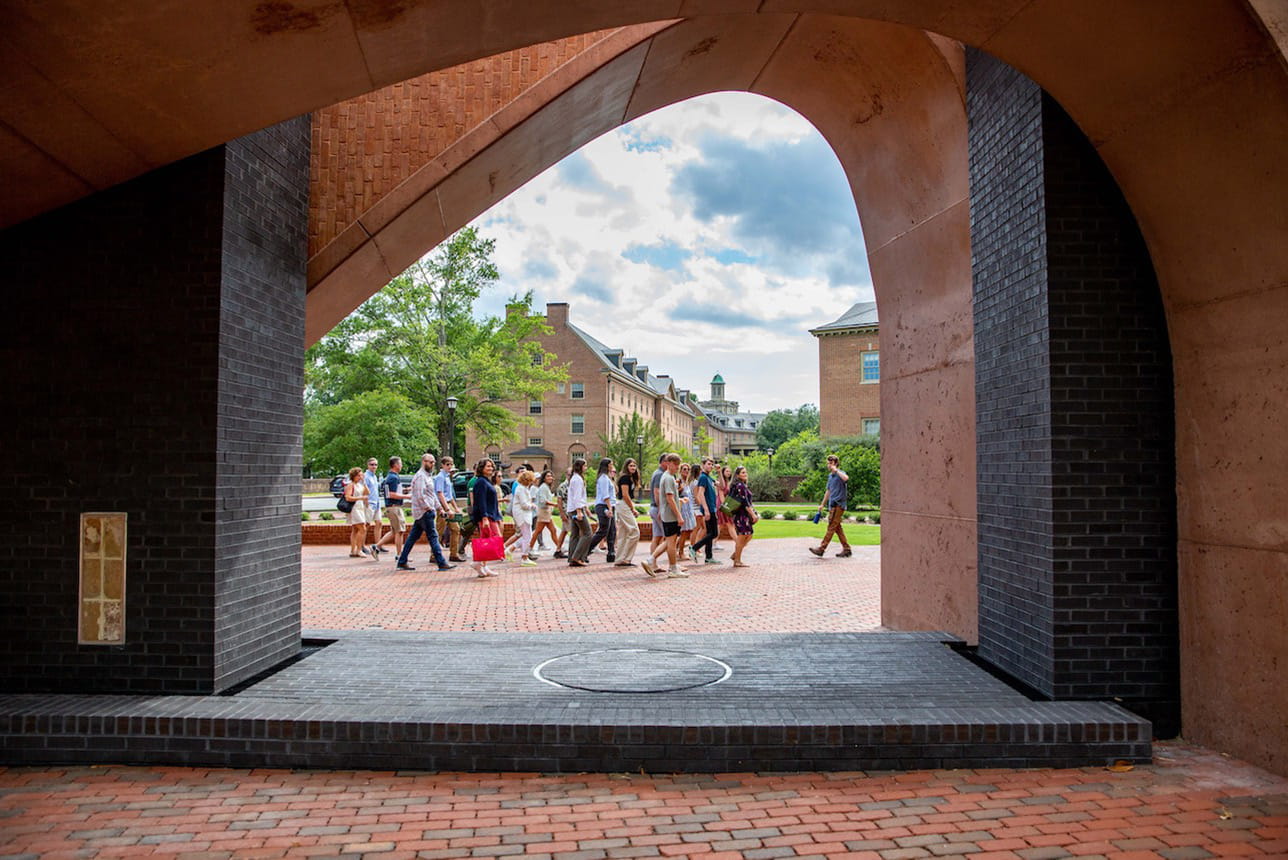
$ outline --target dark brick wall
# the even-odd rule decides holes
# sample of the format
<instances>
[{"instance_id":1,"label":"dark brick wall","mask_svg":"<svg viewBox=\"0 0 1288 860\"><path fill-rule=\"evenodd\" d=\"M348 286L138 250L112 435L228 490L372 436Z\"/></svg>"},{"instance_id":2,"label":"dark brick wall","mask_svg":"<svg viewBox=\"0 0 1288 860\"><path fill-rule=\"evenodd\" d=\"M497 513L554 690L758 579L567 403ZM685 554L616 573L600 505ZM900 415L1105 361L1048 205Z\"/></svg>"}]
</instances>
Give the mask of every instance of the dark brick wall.
<instances>
[{"instance_id":1,"label":"dark brick wall","mask_svg":"<svg viewBox=\"0 0 1288 860\"><path fill-rule=\"evenodd\" d=\"M220 340L216 538L215 690L226 688L293 655L300 648L300 496L305 276L307 245L310 118L306 115L226 144Z\"/></svg>"},{"instance_id":2,"label":"dark brick wall","mask_svg":"<svg viewBox=\"0 0 1288 860\"><path fill-rule=\"evenodd\" d=\"M1120 697L1163 724L1176 719L1179 686L1173 388L1170 350L1160 292L1144 241L1115 181L1083 134L1053 98L1043 96L1052 406L1053 414L1052 457L1056 557L1054 649L1058 698Z\"/></svg>"},{"instance_id":3,"label":"dark brick wall","mask_svg":"<svg viewBox=\"0 0 1288 860\"><path fill-rule=\"evenodd\" d=\"M971 52L967 68L971 193L971 218L976 364L976 404L980 654L1036 689L1048 692L1054 687L1052 646L1054 633L1052 582L1054 532L1051 475L1052 467L1045 212L1041 149L1042 95L1039 87L1004 64Z\"/></svg>"},{"instance_id":4,"label":"dark brick wall","mask_svg":"<svg viewBox=\"0 0 1288 860\"><path fill-rule=\"evenodd\" d=\"M968 57L973 257L977 358L981 655L1046 694L1060 699L1117 697L1157 722L1160 735L1175 731L1178 706L1173 409L1170 353L1161 299L1146 247L1121 193L1091 145L1057 103L1019 73L974 50Z\"/></svg>"},{"instance_id":5,"label":"dark brick wall","mask_svg":"<svg viewBox=\"0 0 1288 860\"><path fill-rule=\"evenodd\" d=\"M11 322L0 344L0 391L6 405L0 444L12 469L0 523L0 681L2 689L101 692L207 692L229 684L298 647L298 536L297 513L291 520L290 539L267 549L285 533L284 486L298 488L298 441L304 271L303 208L296 192L306 187L307 125L297 121L264 134L273 146L250 139L210 150L0 233L0 280ZM128 512L125 646L77 645L78 520L83 511ZM253 168L254 152L272 153L289 140L302 154ZM257 454L231 442L240 429ZM255 219L268 219L265 231L247 227ZM285 574L295 556L294 586ZM292 216L298 222L283 233L280 225Z\"/></svg>"}]
</instances>

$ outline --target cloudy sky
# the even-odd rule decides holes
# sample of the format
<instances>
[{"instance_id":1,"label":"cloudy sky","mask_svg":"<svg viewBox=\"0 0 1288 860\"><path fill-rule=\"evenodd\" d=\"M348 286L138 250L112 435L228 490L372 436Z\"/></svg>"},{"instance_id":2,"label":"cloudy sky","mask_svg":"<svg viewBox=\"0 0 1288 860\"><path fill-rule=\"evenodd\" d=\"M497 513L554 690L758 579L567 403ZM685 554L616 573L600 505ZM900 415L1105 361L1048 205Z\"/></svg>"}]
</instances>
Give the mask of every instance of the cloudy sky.
<instances>
[{"instance_id":1,"label":"cloudy sky","mask_svg":"<svg viewBox=\"0 0 1288 860\"><path fill-rule=\"evenodd\" d=\"M568 301L572 323L707 397L709 379L719 371L727 381L727 395L751 412L818 402L817 344L806 329L835 319L856 301L871 300L872 292L857 213L841 167L823 138L800 115L768 99L743 93L722 93L670 106L601 137L549 169L475 221L483 234L496 239L502 286L481 310L498 314L506 296L532 289L537 309L549 301Z\"/></svg>"}]
</instances>

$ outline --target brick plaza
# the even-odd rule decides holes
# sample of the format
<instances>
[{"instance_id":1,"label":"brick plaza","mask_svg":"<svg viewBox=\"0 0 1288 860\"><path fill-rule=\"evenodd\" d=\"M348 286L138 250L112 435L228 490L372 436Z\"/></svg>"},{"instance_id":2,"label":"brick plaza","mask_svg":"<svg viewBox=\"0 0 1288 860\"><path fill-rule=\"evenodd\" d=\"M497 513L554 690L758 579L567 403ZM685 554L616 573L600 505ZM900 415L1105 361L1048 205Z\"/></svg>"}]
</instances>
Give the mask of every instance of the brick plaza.
<instances>
[{"instance_id":1,"label":"brick plaza","mask_svg":"<svg viewBox=\"0 0 1288 860\"><path fill-rule=\"evenodd\" d=\"M814 858L861 860L966 857L976 860L1054 860L1071 857L1135 860L1199 860L1217 857L1288 857L1288 781L1200 748L1171 742L1158 747L1156 764L1123 772L1094 768L1059 770L965 770L900 773L830 773L649 776L628 773L572 776L103 767L0 770L0 855L7 857L132 857L239 858L308 857L453 858L518 856L554 860L691 857L707 860Z\"/></svg>"},{"instance_id":2,"label":"brick plaza","mask_svg":"<svg viewBox=\"0 0 1288 860\"><path fill-rule=\"evenodd\" d=\"M1174 741L1155 745L1155 763L1128 768L918 770L906 772L549 775L396 771L295 771L267 769L55 766L0 769L0 856L45 857L522 857L573 860L648 857L755 858L801 857L894 860L929 857L969 857L984 860L1051 860L1068 857L1186 860L1231 856L1288 857L1288 780L1200 748ZM672 634L819 633L872 630L879 620L879 547L857 548L854 558L817 560L805 554L809 538L755 542L746 555L753 568L698 567L690 580L651 581L639 571L599 563L578 572L546 557L534 569L502 564L499 579L478 581L467 566L439 574L420 547L412 556L417 572L395 572L392 561L349 560L346 547L305 547L303 570L305 631L383 630L443 633ZM357 686L352 695L367 700L377 693Z\"/></svg>"},{"instance_id":3,"label":"brick plaza","mask_svg":"<svg viewBox=\"0 0 1288 860\"><path fill-rule=\"evenodd\" d=\"M626 568L606 564L602 553L591 556L592 566L576 570L545 553L534 569L513 563L495 565L502 575L480 582L467 564L445 573L436 571L424 541L412 553L413 572L396 572L392 552L378 562L347 557L348 546L307 546L303 548L303 624L306 629L368 629L443 631L635 633L844 632L879 628L880 547L856 547L850 559L833 558L839 547L834 543L823 561L810 556L806 548L818 542L807 538L752 541L743 558L753 566L736 570L728 564L730 542L720 542L719 566L690 565L691 577L686 580L652 580L637 566Z\"/></svg>"}]
</instances>

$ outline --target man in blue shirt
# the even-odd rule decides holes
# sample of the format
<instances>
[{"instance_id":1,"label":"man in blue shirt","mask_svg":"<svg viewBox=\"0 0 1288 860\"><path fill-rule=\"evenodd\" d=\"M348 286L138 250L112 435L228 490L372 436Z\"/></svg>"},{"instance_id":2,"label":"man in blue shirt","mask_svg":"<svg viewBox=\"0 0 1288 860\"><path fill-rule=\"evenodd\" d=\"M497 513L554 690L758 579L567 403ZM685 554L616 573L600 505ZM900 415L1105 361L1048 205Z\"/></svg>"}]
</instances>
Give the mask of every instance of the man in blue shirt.
<instances>
[{"instance_id":1,"label":"man in blue shirt","mask_svg":"<svg viewBox=\"0 0 1288 860\"><path fill-rule=\"evenodd\" d=\"M825 498L819 507L820 513L826 507L828 511L828 527L820 547L811 547L808 551L821 558L834 534L839 538L842 548L837 557L852 557L852 551L842 527L842 519L846 508L848 493L848 476L839 466L839 458L835 455L828 455L827 462L829 473Z\"/></svg>"},{"instance_id":2,"label":"man in blue shirt","mask_svg":"<svg viewBox=\"0 0 1288 860\"><path fill-rule=\"evenodd\" d=\"M389 521L390 533L380 540L379 547L387 543L392 543L397 554L401 554L406 528L404 517L404 502L410 499L410 495L403 492L400 476L402 461L400 457L394 456L389 459L389 470L381 485L386 515Z\"/></svg>"},{"instance_id":3,"label":"man in blue shirt","mask_svg":"<svg viewBox=\"0 0 1288 860\"><path fill-rule=\"evenodd\" d=\"M704 521L706 530L704 538L691 547L696 562L698 550L705 549L705 564L720 564L713 556L714 543L718 534L717 495L715 483L710 474L715 465L712 457L702 459L701 472L697 480L697 491L694 496L695 513Z\"/></svg>"},{"instance_id":4,"label":"man in blue shirt","mask_svg":"<svg viewBox=\"0 0 1288 860\"><path fill-rule=\"evenodd\" d=\"M452 472L454 468L454 459L445 455L441 461L441 469L434 478L433 486L437 503L437 528L441 539L445 537L449 552L449 561L456 562L466 561L461 554L461 528L459 522L455 519L461 512L456 502L452 478Z\"/></svg>"},{"instance_id":5,"label":"man in blue shirt","mask_svg":"<svg viewBox=\"0 0 1288 860\"><path fill-rule=\"evenodd\" d=\"M375 542L371 547L373 554L387 551L380 548L381 536L381 480L377 472L379 462L373 457L367 461L367 467L364 477L364 483L369 491L368 502L370 515L367 521L374 524Z\"/></svg>"}]
</instances>

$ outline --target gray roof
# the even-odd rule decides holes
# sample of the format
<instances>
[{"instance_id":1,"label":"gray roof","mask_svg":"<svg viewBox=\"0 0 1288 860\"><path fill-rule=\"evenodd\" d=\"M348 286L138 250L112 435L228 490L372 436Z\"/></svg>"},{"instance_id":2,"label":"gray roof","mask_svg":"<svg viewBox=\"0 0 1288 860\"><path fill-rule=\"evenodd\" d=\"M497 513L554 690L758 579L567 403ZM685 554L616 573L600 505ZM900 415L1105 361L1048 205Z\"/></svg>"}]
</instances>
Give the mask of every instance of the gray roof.
<instances>
[{"instance_id":1,"label":"gray roof","mask_svg":"<svg viewBox=\"0 0 1288 860\"><path fill-rule=\"evenodd\" d=\"M875 302L861 302L855 304L837 319L827 324L810 329L810 333L817 334L821 332L838 331L852 329L878 328L877 306Z\"/></svg>"},{"instance_id":2,"label":"gray roof","mask_svg":"<svg viewBox=\"0 0 1288 860\"><path fill-rule=\"evenodd\" d=\"M711 410L703 410L709 422L727 430L738 432L751 432L756 430L768 413L739 412L731 415ZM742 426L738 426L736 422L740 418L743 422Z\"/></svg>"},{"instance_id":3,"label":"gray roof","mask_svg":"<svg viewBox=\"0 0 1288 860\"><path fill-rule=\"evenodd\" d=\"M548 450L538 446L530 446L519 450L511 452L510 457L537 457L554 458L553 453Z\"/></svg>"},{"instance_id":4,"label":"gray roof","mask_svg":"<svg viewBox=\"0 0 1288 860\"><path fill-rule=\"evenodd\" d=\"M583 330L569 323L568 327L598 356L605 367L614 375L623 380L628 380L634 384L645 386L655 394L666 396L673 382L671 378L660 378L650 373L646 373L647 380L643 381L637 376L616 365L608 356L614 354L625 356L623 350L612 348L604 344ZM687 403L680 402L677 395L676 403L682 408L691 410Z\"/></svg>"}]
</instances>

